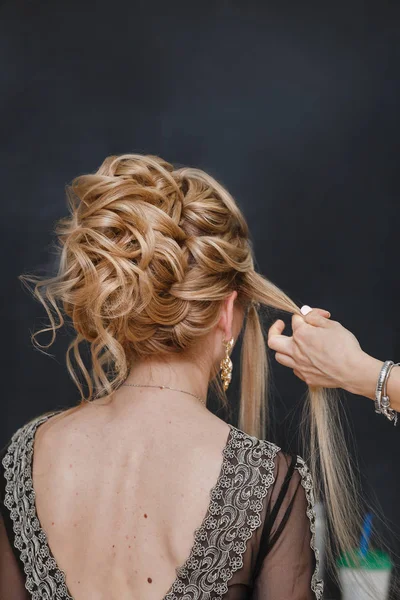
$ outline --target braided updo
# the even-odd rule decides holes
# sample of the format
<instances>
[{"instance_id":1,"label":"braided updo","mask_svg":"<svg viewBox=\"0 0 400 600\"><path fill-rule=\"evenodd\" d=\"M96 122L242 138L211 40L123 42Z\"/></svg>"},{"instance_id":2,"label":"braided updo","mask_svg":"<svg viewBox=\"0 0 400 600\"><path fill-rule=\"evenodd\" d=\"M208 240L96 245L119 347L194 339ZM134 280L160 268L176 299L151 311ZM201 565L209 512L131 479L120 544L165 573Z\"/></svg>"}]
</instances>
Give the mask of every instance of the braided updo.
<instances>
[{"instance_id":1,"label":"braided updo","mask_svg":"<svg viewBox=\"0 0 400 600\"><path fill-rule=\"evenodd\" d=\"M35 293L47 307L47 301L39 289L45 286L47 299L60 319L55 323L49 311L53 332L64 324L57 300L61 303L64 313L70 317L77 335L68 350L67 363L72 376L81 391L82 399L94 398L93 381L100 396L118 387L126 377L129 363L136 358L182 351L191 348L196 339L208 333L218 321L222 301L233 289L238 291L238 301L244 308L249 307L252 299L246 275L254 271L251 244L248 238L248 226L241 212L232 198L220 184L201 170L188 168L177 169L157 156L128 154L106 158L96 173L83 175L73 180L67 191L70 216L59 220L56 227L60 248L60 263L57 277L38 282L37 278L21 276L22 280L36 280ZM90 343L93 368L91 378L84 365L77 346L84 340ZM69 357L72 349L90 390L89 398L85 397ZM110 381L110 366L116 376Z\"/></svg>"},{"instance_id":2,"label":"braided updo","mask_svg":"<svg viewBox=\"0 0 400 600\"><path fill-rule=\"evenodd\" d=\"M69 193L73 217L60 222L57 231L63 246L61 268L66 286L62 296L65 312L70 316L77 331L100 350L107 339L121 366L124 362L121 352L138 357L185 350L214 326L218 319L219 303L232 289L241 288L242 274L252 268L252 260L247 238L247 225L231 200L206 174L190 169L174 170L170 164L154 156L126 155L106 159L96 174L80 176L73 181Z\"/></svg>"}]
</instances>

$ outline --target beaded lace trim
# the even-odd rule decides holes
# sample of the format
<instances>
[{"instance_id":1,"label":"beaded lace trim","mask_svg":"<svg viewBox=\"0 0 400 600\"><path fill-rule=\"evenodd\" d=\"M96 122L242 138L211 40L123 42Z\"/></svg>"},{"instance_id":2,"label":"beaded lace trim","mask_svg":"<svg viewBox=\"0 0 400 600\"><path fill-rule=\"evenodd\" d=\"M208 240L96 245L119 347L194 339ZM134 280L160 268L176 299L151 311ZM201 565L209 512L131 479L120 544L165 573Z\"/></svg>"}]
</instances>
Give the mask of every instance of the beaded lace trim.
<instances>
[{"instance_id":1,"label":"beaded lace trim","mask_svg":"<svg viewBox=\"0 0 400 600\"><path fill-rule=\"evenodd\" d=\"M223 462L221 472L216 484L210 492L210 502L206 516L201 526L195 530L194 543L190 556L177 571L178 577L163 600L178 600L186 590L190 590L190 600L221 600L228 590L228 583L234 572L243 567L243 556L246 550L247 544L253 533L261 524L261 514L264 500L270 487L274 482L274 459L279 447L267 441L251 436L231 425L231 430L228 442L223 451Z\"/></svg>"},{"instance_id":2,"label":"beaded lace trim","mask_svg":"<svg viewBox=\"0 0 400 600\"><path fill-rule=\"evenodd\" d=\"M14 545L20 552L20 556L26 575L25 587L31 594L33 600L55 600L61 598L68 600L73 600L68 591L65 581L65 572L59 569L47 543L47 537L40 525L37 515L35 504L35 494L32 481L32 463L34 436L36 428L56 412L34 419L17 430L12 437L5 456L2 461L5 470L4 474L7 481L4 505L9 509L15 534Z\"/></svg>"},{"instance_id":3,"label":"beaded lace trim","mask_svg":"<svg viewBox=\"0 0 400 600\"><path fill-rule=\"evenodd\" d=\"M210 492L210 501L202 524L194 531L194 543L188 558L176 571L177 577L162 600L178 600L190 591L191 600L221 600L228 590L228 583L234 572L241 568L248 541L254 532L261 524L263 501L274 480L275 457L280 448L272 443L249 435L230 424L230 431L223 452L221 471L216 483ZM5 468L6 490L4 505L9 509L15 534L14 545L19 551L26 575L25 587L31 594L33 600L74 600L67 589L65 572L59 568L49 547L46 534L43 530L37 516L32 479L33 442L36 428L59 410L32 420L14 433L2 462ZM300 473L308 504L307 515L309 519L312 536L310 544L316 556L316 565L311 584L316 600L322 600L323 581L318 579L319 553L315 546L315 521L313 485L307 466L301 457L297 457L296 467Z\"/></svg>"},{"instance_id":4,"label":"beaded lace trim","mask_svg":"<svg viewBox=\"0 0 400 600\"><path fill-rule=\"evenodd\" d=\"M322 600L323 596L324 586L323 580L319 578L319 568L320 562L318 549L315 545L316 533L316 514L314 508L315 504L314 489L312 478L308 468L303 458L299 456L297 456L296 468L299 472L301 476L301 483L305 490L308 507L306 513L310 523L311 536L310 545L315 554L316 564L314 572L312 576L311 584L311 588L315 595L317 600Z\"/></svg>"}]
</instances>

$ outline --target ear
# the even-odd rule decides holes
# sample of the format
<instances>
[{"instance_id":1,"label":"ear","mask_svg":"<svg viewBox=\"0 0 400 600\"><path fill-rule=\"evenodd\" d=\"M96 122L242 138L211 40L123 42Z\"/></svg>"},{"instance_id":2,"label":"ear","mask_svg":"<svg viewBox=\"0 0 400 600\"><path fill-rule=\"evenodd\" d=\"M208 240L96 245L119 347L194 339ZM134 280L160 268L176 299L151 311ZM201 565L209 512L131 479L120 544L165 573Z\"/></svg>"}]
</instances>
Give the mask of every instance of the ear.
<instances>
[{"instance_id":1,"label":"ear","mask_svg":"<svg viewBox=\"0 0 400 600\"><path fill-rule=\"evenodd\" d=\"M235 289L230 295L225 298L223 304L219 323L219 327L223 330L223 339L227 341L232 338L233 325L234 311L234 303L238 295Z\"/></svg>"}]
</instances>

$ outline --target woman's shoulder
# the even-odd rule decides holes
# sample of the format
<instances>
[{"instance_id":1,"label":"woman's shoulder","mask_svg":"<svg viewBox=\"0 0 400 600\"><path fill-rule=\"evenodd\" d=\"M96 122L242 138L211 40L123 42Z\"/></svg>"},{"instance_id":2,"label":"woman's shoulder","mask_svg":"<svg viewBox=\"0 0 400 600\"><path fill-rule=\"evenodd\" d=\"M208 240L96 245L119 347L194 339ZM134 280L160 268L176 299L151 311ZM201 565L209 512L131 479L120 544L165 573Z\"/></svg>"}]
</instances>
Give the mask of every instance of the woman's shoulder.
<instances>
[{"instance_id":1,"label":"woman's shoulder","mask_svg":"<svg viewBox=\"0 0 400 600\"><path fill-rule=\"evenodd\" d=\"M261 449L271 452L275 454L283 450L276 444L269 440L262 438L258 437L247 432L237 426L231 424L230 427L232 431L232 437L237 440L242 441L245 445L253 447L257 446Z\"/></svg>"},{"instance_id":2,"label":"woman's shoulder","mask_svg":"<svg viewBox=\"0 0 400 600\"><path fill-rule=\"evenodd\" d=\"M279 462L288 465L294 460L296 464L297 468L307 468L306 460L300 455L285 449L268 439L255 436L248 433L238 427L231 425L233 432L233 437L240 441L244 441L244 447L258 448L260 452L272 455Z\"/></svg>"},{"instance_id":3,"label":"woman's shoulder","mask_svg":"<svg viewBox=\"0 0 400 600\"><path fill-rule=\"evenodd\" d=\"M11 506L12 500L12 490L17 486L21 487L23 481L24 489L27 493L32 486L30 473L33 453L36 446L37 429L41 430L40 426L57 419L57 415L62 419L62 415L67 413L72 409L66 408L61 408L48 411L38 414L21 424L11 435L6 442L0 449L0 512L3 513L3 505L7 505ZM54 444L51 449L54 450Z\"/></svg>"},{"instance_id":4,"label":"woman's shoulder","mask_svg":"<svg viewBox=\"0 0 400 600\"><path fill-rule=\"evenodd\" d=\"M31 446L29 442L33 440L36 431L39 426L57 415L66 413L69 409L61 408L63 409L55 409L38 414L21 424L9 437L4 445L0 449L0 461L5 467L4 463L6 456L14 453L19 448L27 450L31 449Z\"/></svg>"},{"instance_id":5,"label":"woman's shoulder","mask_svg":"<svg viewBox=\"0 0 400 600\"><path fill-rule=\"evenodd\" d=\"M249 461L254 465L258 465L269 469L273 475L275 485L280 487L290 480L292 485L301 484L309 498L310 502L314 503L314 491L311 473L307 461L300 455L295 452L291 452L279 446L270 440L252 435L237 427L232 427L234 432L232 437L238 442L232 446L242 446L243 451L240 459ZM259 456L258 462L254 460L254 455Z\"/></svg>"}]
</instances>

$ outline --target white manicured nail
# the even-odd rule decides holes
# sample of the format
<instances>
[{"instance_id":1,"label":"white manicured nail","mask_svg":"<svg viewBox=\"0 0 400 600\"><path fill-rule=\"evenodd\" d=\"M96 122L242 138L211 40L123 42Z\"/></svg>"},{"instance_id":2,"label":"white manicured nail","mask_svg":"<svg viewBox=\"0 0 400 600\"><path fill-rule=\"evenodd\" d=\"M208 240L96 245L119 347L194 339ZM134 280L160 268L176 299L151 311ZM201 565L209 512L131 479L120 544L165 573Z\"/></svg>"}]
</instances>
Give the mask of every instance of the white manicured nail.
<instances>
[{"instance_id":1,"label":"white manicured nail","mask_svg":"<svg viewBox=\"0 0 400 600\"><path fill-rule=\"evenodd\" d=\"M304 315L308 314L312 309L311 307L307 305L303 305L300 310L302 311L300 312Z\"/></svg>"}]
</instances>

